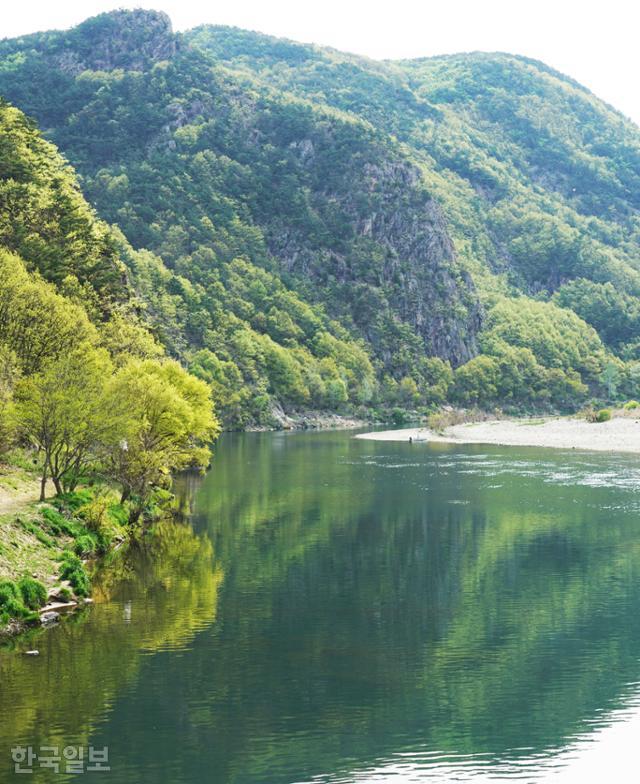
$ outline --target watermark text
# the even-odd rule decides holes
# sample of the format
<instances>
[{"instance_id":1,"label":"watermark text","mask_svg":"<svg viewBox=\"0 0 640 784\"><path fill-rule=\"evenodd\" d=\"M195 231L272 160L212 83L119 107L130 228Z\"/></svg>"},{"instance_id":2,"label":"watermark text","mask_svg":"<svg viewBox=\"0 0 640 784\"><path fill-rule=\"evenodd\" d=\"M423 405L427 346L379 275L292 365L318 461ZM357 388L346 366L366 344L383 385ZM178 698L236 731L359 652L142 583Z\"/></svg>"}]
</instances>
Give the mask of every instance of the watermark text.
<instances>
[{"instance_id":1,"label":"watermark text","mask_svg":"<svg viewBox=\"0 0 640 784\"><path fill-rule=\"evenodd\" d=\"M11 749L11 753L14 764L14 771L18 774L31 774L37 769L48 769L55 773L75 774L89 772L110 771L108 755L110 750L106 746L100 749L90 746L86 748L82 746L42 746L38 747L28 746L16 746Z\"/></svg>"}]
</instances>

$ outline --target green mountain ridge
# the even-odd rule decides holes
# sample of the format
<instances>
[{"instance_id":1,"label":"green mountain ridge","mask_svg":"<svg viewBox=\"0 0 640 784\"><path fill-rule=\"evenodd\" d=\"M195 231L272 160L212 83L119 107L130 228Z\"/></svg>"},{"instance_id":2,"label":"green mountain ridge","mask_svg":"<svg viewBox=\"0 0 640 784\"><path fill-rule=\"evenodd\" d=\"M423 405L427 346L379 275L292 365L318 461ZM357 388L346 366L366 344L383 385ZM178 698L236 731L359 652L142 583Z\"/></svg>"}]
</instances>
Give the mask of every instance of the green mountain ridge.
<instances>
[{"instance_id":1,"label":"green mountain ridge","mask_svg":"<svg viewBox=\"0 0 640 784\"><path fill-rule=\"evenodd\" d=\"M164 13L120 11L96 17L69 31L45 33L0 42L0 95L33 117L78 171L83 191L102 217L124 233L122 256L142 310L165 346L211 384L227 424L268 423L274 402L288 408L353 408L357 406L429 406L449 399L467 404L546 408L574 408L590 395L635 394L640 316L640 129L572 80L534 60L503 54L471 54L382 62L230 28L207 25L177 36Z\"/></svg>"}]
</instances>

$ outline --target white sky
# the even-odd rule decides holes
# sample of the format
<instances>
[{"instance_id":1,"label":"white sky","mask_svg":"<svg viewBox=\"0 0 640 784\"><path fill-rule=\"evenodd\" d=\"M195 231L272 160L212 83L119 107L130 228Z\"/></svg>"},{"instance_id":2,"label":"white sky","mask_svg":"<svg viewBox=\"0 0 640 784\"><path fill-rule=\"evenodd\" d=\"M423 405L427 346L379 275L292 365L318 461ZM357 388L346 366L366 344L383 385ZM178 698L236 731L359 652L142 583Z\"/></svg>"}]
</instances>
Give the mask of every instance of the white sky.
<instances>
[{"instance_id":1,"label":"white sky","mask_svg":"<svg viewBox=\"0 0 640 784\"><path fill-rule=\"evenodd\" d=\"M175 29L182 30L204 23L233 25L305 42L313 42L377 58L414 57L465 51L505 51L534 57L573 77L640 124L640 90L637 85L640 62L640 3L630 0L448 0L271 0L157 0L150 2L143 0L134 6L164 10L172 18ZM10 37L41 30L69 27L96 13L128 5L126 0L0 0L3 7L0 17L0 37Z\"/></svg>"}]
</instances>

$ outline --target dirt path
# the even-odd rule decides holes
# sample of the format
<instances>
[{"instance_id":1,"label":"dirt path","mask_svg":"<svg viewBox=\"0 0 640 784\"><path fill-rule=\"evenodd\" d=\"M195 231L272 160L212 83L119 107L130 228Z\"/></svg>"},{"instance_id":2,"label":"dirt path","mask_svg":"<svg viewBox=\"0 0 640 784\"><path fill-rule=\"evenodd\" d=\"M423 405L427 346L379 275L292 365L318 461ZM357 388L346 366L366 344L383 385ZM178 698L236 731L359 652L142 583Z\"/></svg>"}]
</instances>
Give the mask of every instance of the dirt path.
<instances>
[{"instance_id":1,"label":"dirt path","mask_svg":"<svg viewBox=\"0 0 640 784\"><path fill-rule=\"evenodd\" d=\"M35 481L15 490L0 487L0 515L6 515L18 512L27 505L38 500L40 491L39 482Z\"/></svg>"}]
</instances>

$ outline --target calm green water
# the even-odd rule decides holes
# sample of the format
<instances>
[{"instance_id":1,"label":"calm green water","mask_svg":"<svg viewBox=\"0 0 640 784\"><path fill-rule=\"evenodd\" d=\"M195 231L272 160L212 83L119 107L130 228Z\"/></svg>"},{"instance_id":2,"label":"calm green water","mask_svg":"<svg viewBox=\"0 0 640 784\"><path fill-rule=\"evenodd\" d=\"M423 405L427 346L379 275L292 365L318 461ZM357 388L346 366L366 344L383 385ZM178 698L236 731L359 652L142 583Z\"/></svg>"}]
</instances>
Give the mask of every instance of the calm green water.
<instances>
[{"instance_id":1,"label":"calm green water","mask_svg":"<svg viewBox=\"0 0 640 784\"><path fill-rule=\"evenodd\" d=\"M0 780L14 780L10 749L13 745L108 746L111 771L84 775L82 780L135 783L296 784L314 782L636 781L640 710L640 459L632 457L530 449L389 444L353 440L350 433L228 435L219 447L212 472L203 480L183 480L179 489L192 523L163 525L142 551L115 554L97 580L96 604L81 615L13 651L0 651ZM66 776L37 771L30 780L64 781ZM20 654L30 644L40 648L38 659Z\"/></svg>"}]
</instances>

